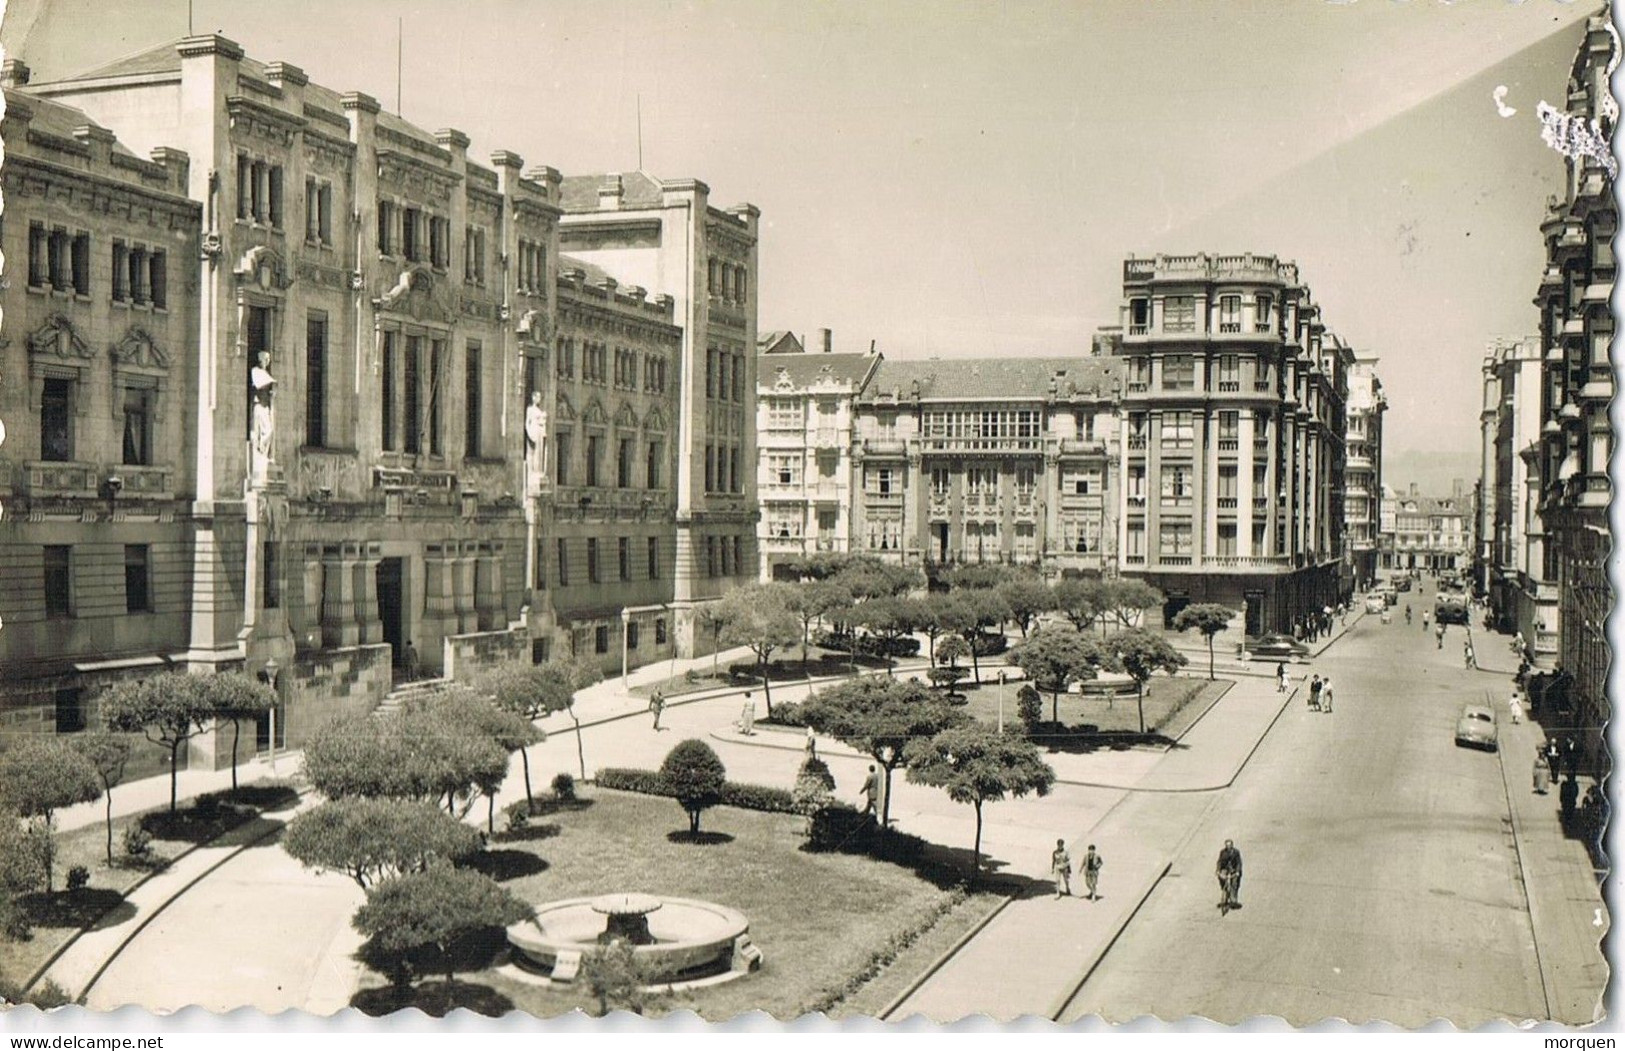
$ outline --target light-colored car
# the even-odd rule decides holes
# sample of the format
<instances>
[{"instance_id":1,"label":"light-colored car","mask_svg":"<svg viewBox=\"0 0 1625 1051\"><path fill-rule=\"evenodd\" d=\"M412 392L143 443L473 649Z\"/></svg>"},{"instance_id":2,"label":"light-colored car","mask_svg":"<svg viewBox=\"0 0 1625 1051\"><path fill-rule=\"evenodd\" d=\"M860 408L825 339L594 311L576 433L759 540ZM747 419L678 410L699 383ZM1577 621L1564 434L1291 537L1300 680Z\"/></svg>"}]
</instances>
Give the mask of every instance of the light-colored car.
<instances>
[{"instance_id":1,"label":"light-colored car","mask_svg":"<svg viewBox=\"0 0 1625 1051\"><path fill-rule=\"evenodd\" d=\"M1380 614L1388 607L1384 596L1380 593L1373 593L1366 596L1364 604L1365 612L1369 614Z\"/></svg>"},{"instance_id":2,"label":"light-colored car","mask_svg":"<svg viewBox=\"0 0 1625 1051\"><path fill-rule=\"evenodd\" d=\"M1239 657L1243 660L1257 660L1296 663L1308 660L1310 651L1308 645L1285 634L1269 634L1248 641Z\"/></svg>"},{"instance_id":3,"label":"light-colored car","mask_svg":"<svg viewBox=\"0 0 1625 1051\"><path fill-rule=\"evenodd\" d=\"M1458 746L1476 746L1491 751L1498 750L1498 736L1494 713L1490 708L1479 705L1467 705L1463 709L1457 723L1455 741Z\"/></svg>"}]
</instances>

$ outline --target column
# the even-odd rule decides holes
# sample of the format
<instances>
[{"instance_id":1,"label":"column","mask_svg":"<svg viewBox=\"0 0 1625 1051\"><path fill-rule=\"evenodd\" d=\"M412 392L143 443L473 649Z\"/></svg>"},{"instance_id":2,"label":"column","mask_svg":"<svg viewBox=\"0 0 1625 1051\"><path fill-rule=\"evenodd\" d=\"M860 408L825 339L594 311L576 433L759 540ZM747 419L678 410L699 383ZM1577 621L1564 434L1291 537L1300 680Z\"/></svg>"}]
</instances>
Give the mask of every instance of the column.
<instances>
[{"instance_id":1,"label":"column","mask_svg":"<svg viewBox=\"0 0 1625 1051\"><path fill-rule=\"evenodd\" d=\"M377 589L377 572L381 559L381 546L377 542L352 545L357 562L356 615L359 641L363 644L377 644L383 642L382 622L379 616ZM401 589L400 599L403 636L410 637L410 626L407 619L407 611L409 607L407 574L403 571L400 585Z\"/></svg>"},{"instance_id":2,"label":"column","mask_svg":"<svg viewBox=\"0 0 1625 1051\"><path fill-rule=\"evenodd\" d=\"M355 620L355 579L352 570L353 563L345 557L345 549L354 545L329 544L322 547L323 584L321 606L321 633L324 648L335 648L356 645L359 639L359 627Z\"/></svg>"},{"instance_id":3,"label":"column","mask_svg":"<svg viewBox=\"0 0 1625 1051\"><path fill-rule=\"evenodd\" d=\"M1242 557L1256 557L1260 553L1254 550L1252 539L1253 529L1254 468L1253 444L1255 439L1254 410L1244 410L1239 413L1237 471L1237 554Z\"/></svg>"},{"instance_id":4,"label":"column","mask_svg":"<svg viewBox=\"0 0 1625 1051\"><path fill-rule=\"evenodd\" d=\"M474 541L463 541L458 546L458 556L456 560L454 606L456 629L459 635L478 630L479 619L475 593L475 566L479 551L479 544Z\"/></svg>"},{"instance_id":5,"label":"column","mask_svg":"<svg viewBox=\"0 0 1625 1051\"><path fill-rule=\"evenodd\" d=\"M1198 487L1192 501L1203 528L1201 551L1193 560L1194 565L1201 565L1217 553L1218 515L1217 495L1218 491L1219 462L1217 410L1210 408L1200 414L1202 433L1198 439L1207 454L1199 460L1193 461L1202 463L1202 477L1194 480Z\"/></svg>"}]
</instances>

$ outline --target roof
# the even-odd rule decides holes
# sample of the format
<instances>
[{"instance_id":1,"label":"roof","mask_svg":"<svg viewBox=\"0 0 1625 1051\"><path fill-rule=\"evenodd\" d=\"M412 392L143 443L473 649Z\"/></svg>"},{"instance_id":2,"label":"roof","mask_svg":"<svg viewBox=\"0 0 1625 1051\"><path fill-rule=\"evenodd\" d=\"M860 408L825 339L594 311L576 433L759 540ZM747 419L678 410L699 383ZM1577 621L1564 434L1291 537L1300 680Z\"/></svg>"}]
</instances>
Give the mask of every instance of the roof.
<instances>
[{"instance_id":1,"label":"roof","mask_svg":"<svg viewBox=\"0 0 1625 1051\"><path fill-rule=\"evenodd\" d=\"M177 48L182 38L177 37L95 68L61 78L62 81L88 80L109 77L163 73L178 73L181 67L181 60Z\"/></svg>"},{"instance_id":2,"label":"roof","mask_svg":"<svg viewBox=\"0 0 1625 1051\"><path fill-rule=\"evenodd\" d=\"M596 284L608 278L620 281L603 268L583 259L565 254L560 254L558 262L558 272L561 277L566 270L578 270L584 273L583 283L590 285Z\"/></svg>"},{"instance_id":3,"label":"roof","mask_svg":"<svg viewBox=\"0 0 1625 1051\"><path fill-rule=\"evenodd\" d=\"M1429 517L1463 517L1469 513L1465 500L1459 500L1453 497L1440 498L1420 496L1414 497L1404 496L1399 499L1399 508L1401 513ZM1414 504L1416 509L1412 511L1407 508L1409 504Z\"/></svg>"},{"instance_id":4,"label":"roof","mask_svg":"<svg viewBox=\"0 0 1625 1051\"><path fill-rule=\"evenodd\" d=\"M640 171L570 176L563 178L561 188L561 206L567 211L593 211L599 208L599 190L617 177L621 180L622 194L621 207L627 209L659 207L663 198L663 188L659 179Z\"/></svg>"},{"instance_id":5,"label":"roof","mask_svg":"<svg viewBox=\"0 0 1625 1051\"><path fill-rule=\"evenodd\" d=\"M837 382L847 383L859 391L883 359L879 354L780 354L769 357L758 355L758 389L771 391L777 383L780 372L784 373L796 388L805 388L826 375Z\"/></svg>"},{"instance_id":6,"label":"roof","mask_svg":"<svg viewBox=\"0 0 1625 1051\"><path fill-rule=\"evenodd\" d=\"M800 342L790 330L773 330L759 334L757 342L759 351L763 353L786 354L801 353L804 349Z\"/></svg>"},{"instance_id":7,"label":"roof","mask_svg":"<svg viewBox=\"0 0 1625 1051\"><path fill-rule=\"evenodd\" d=\"M920 398L940 400L974 400L992 398L1041 398L1050 394L1053 379L1060 393L1097 391L1108 396L1122 375L1123 363L1117 358L1068 357L1012 358L886 360L870 383L869 392L896 393L900 398L909 396L917 382Z\"/></svg>"},{"instance_id":8,"label":"roof","mask_svg":"<svg viewBox=\"0 0 1625 1051\"><path fill-rule=\"evenodd\" d=\"M9 110L14 100L22 100L22 108L30 113L29 124L31 128L68 140L76 139L76 129L87 126L101 127L98 123L81 110L54 100L30 93L26 88L16 89L7 88L4 92ZM115 138L110 147L112 152L126 157L144 160ZM19 155L25 155L28 150L18 150Z\"/></svg>"}]
</instances>

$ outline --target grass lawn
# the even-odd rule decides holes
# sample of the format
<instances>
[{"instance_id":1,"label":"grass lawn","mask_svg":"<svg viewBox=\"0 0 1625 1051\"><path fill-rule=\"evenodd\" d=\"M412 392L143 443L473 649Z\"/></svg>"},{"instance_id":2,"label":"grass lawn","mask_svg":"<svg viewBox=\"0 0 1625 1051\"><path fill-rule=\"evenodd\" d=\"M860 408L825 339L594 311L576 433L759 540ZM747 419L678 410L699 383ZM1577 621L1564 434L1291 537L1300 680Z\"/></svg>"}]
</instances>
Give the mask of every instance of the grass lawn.
<instances>
[{"instance_id":1,"label":"grass lawn","mask_svg":"<svg viewBox=\"0 0 1625 1051\"><path fill-rule=\"evenodd\" d=\"M1132 694L1111 697L1062 693L1059 700L1059 731L1050 720L1054 700L1048 692L1041 693L1043 732L1037 742L1065 749L1075 746L1089 748L1101 746L1103 739L1139 740L1139 717L1136 697ZM1144 705L1146 739L1154 740L1174 739L1193 723L1222 693L1228 682L1209 683L1205 678L1157 675L1147 684ZM976 719L989 725L997 725L1001 692L1006 727L1018 725L1017 694L1023 683L998 684L985 682L981 685L961 683L956 689L968 697L967 711Z\"/></svg>"},{"instance_id":2,"label":"grass lawn","mask_svg":"<svg viewBox=\"0 0 1625 1051\"><path fill-rule=\"evenodd\" d=\"M940 916L959 895L953 888L936 884L899 865L860 856L803 851L805 818L722 807L706 810L700 826L712 843L673 842L668 835L686 831L687 817L673 800L598 789L584 799L585 806L534 821L526 839L499 837L492 852L509 852L514 864L500 866L517 874L503 884L530 904L617 891L658 893L714 901L740 910L748 917L752 939L765 955L761 970L736 981L655 1000L645 1010L650 1015L688 1008L714 1021L759 1008L785 1020L799 1016L868 970L894 939L926 930L929 937L904 952L905 964L915 969L899 978L896 965L880 973L897 991L941 950L925 951L944 937L950 942L991 908L992 896L975 895ZM423 983L416 1003L420 1006L454 1004L518 1010L544 1017L595 1005L584 988L543 987L511 979L495 971L505 956L499 953L484 970L460 974L449 996L442 980ZM377 1002L383 977L369 973L356 1003Z\"/></svg>"},{"instance_id":3,"label":"grass lawn","mask_svg":"<svg viewBox=\"0 0 1625 1051\"><path fill-rule=\"evenodd\" d=\"M191 847L255 820L254 805L277 809L292 805L296 798L292 790L280 785L243 786L243 807L222 807L204 814L184 804L171 820L167 805L143 813L116 817L113 822L113 865L106 859L106 824L102 822L55 835L54 891L51 895L41 891L21 896L20 902L33 927L32 937L21 942L0 938L0 975L21 983L81 929L110 927L133 920L136 910L125 902L125 895L152 872L159 871ZM124 829L144 821L152 835L149 857L137 863L123 856ZM90 873L89 885L74 894L64 890L68 870L82 864Z\"/></svg>"}]
</instances>

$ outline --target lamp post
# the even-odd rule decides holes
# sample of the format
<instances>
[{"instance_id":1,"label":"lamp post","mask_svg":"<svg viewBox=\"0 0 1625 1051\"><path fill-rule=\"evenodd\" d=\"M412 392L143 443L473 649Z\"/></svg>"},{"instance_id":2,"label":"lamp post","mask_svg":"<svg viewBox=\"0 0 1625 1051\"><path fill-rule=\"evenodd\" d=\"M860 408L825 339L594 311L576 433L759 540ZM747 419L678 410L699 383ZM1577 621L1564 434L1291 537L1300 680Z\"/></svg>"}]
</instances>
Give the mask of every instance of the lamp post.
<instances>
[{"instance_id":1,"label":"lamp post","mask_svg":"<svg viewBox=\"0 0 1625 1051\"><path fill-rule=\"evenodd\" d=\"M276 773L277 715L277 709L280 703L280 694L278 688L279 665L274 656L268 658L264 666L263 673L266 682L278 696L269 711L269 738L270 764L272 772Z\"/></svg>"},{"instance_id":2,"label":"lamp post","mask_svg":"<svg viewBox=\"0 0 1625 1051\"><path fill-rule=\"evenodd\" d=\"M1006 672L1002 669L998 674L999 693L998 708L998 734L1004 735L1004 704L1006 680Z\"/></svg>"}]
</instances>

